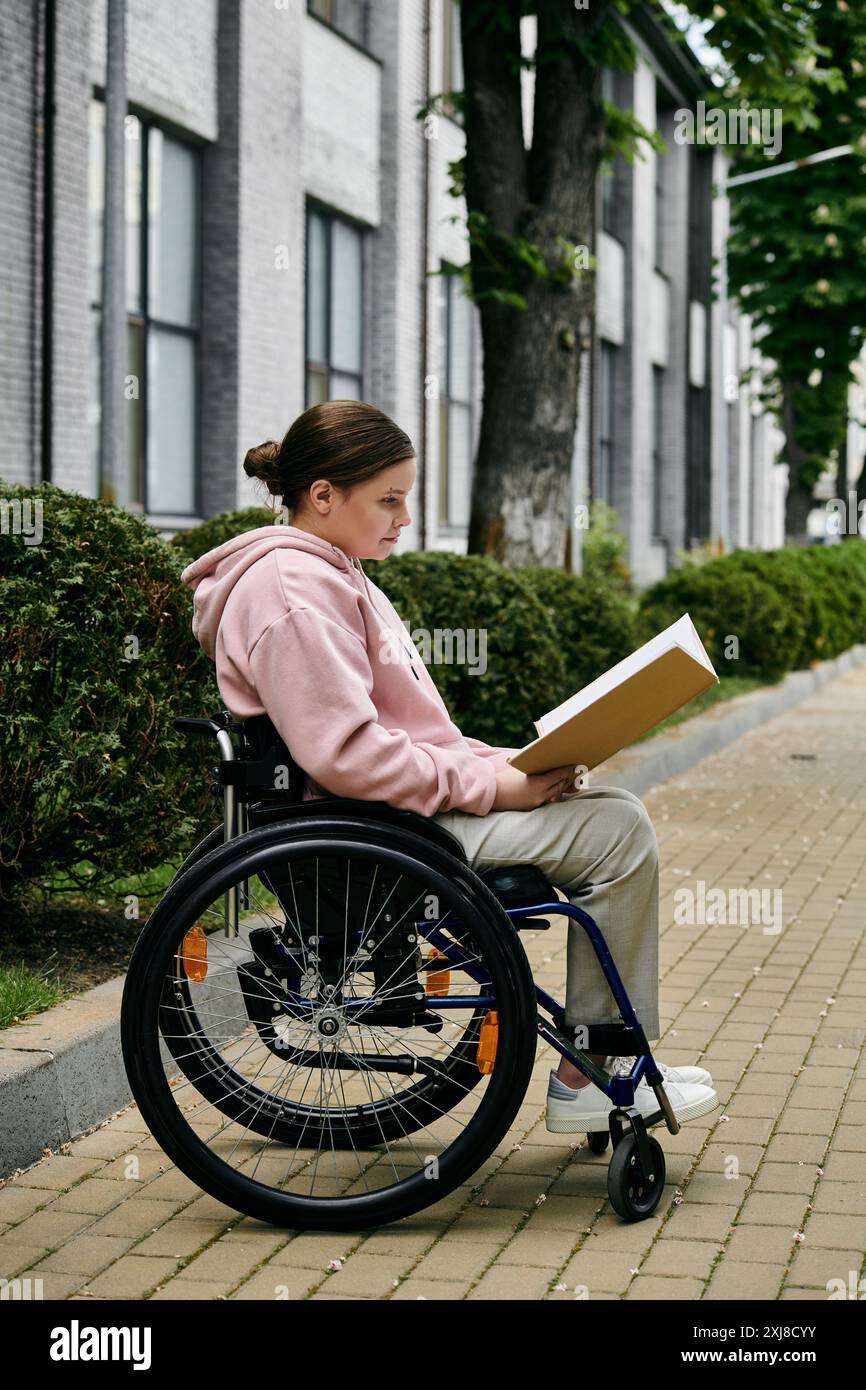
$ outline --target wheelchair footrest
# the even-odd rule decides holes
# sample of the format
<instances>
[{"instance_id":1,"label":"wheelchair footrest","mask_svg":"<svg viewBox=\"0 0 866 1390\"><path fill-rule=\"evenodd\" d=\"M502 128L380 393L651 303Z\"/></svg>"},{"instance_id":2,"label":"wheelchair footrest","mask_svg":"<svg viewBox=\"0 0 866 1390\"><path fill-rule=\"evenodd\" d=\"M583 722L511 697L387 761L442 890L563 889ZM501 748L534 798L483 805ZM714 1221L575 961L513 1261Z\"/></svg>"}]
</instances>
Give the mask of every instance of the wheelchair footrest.
<instances>
[{"instance_id":1,"label":"wheelchair footrest","mask_svg":"<svg viewBox=\"0 0 866 1390\"><path fill-rule=\"evenodd\" d=\"M586 1026L587 1041L580 1049L586 1052L614 1056L638 1056L650 1051L643 1029L639 1027L631 1028L623 1023L614 1023L605 1024L591 1024ZM554 1025L566 1036L574 1039L577 1025L564 1022L564 1014L554 1017Z\"/></svg>"}]
</instances>

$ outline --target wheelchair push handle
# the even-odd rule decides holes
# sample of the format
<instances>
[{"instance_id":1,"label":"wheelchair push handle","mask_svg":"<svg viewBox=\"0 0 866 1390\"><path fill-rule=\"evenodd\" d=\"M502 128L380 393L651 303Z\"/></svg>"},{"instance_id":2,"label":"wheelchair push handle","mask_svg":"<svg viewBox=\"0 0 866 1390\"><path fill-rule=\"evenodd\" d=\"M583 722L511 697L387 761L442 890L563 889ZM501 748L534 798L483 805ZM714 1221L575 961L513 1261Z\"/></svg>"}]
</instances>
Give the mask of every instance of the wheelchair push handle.
<instances>
[{"instance_id":1,"label":"wheelchair push handle","mask_svg":"<svg viewBox=\"0 0 866 1390\"><path fill-rule=\"evenodd\" d=\"M209 718L199 717L177 717L173 719L173 727L179 731L201 736L209 735L216 736L227 730L232 721L232 717L229 712L224 710L218 714Z\"/></svg>"}]
</instances>

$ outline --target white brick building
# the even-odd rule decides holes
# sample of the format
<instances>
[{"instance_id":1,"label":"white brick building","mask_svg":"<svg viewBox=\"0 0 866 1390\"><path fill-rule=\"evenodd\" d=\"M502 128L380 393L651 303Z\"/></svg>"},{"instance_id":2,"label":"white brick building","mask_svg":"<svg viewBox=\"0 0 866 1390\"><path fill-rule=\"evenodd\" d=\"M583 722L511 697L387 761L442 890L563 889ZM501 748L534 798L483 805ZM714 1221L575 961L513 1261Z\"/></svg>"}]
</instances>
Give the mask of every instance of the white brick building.
<instances>
[{"instance_id":1,"label":"white brick building","mask_svg":"<svg viewBox=\"0 0 866 1390\"><path fill-rule=\"evenodd\" d=\"M473 450L479 424L482 380L477 312L438 268L468 259L460 207L448 196L448 163L462 153L462 126L446 115L422 124L415 116L429 93L461 85L454 0L127 0L127 269L130 372L141 388L130 402L130 503L166 531L261 498L240 467L248 446L281 434L306 405L327 396L359 395L389 412L414 440L420 462L408 548L465 548ZM783 437L732 379L754 355L747 321L711 298L710 255L721 250L727 205L711 195L722 169L716 152L674 142L674 111L693 103L702 84L695 59L669 44L648 14L632 22L641 58L634 75L609 75L612 97L664 131L669 149L600 179L595 247L599 260L597 323L586 359L573 464L574 500L600 495L617 507L639 582L663 575L677 548L722 535L729 546L782 544L785 469L773 462ZM106 0L0 0L3 71L3 375L0 474L9 481L54 483L94 496L100 491L98 371ZM531 137L532 75L524 73L526 139ZM534 20L523 21L523 48L532 52ZM579 565L580 533L574 532L573 563ZM52 64L54 104L45 99Z\"/></svg>"}]
</instances>

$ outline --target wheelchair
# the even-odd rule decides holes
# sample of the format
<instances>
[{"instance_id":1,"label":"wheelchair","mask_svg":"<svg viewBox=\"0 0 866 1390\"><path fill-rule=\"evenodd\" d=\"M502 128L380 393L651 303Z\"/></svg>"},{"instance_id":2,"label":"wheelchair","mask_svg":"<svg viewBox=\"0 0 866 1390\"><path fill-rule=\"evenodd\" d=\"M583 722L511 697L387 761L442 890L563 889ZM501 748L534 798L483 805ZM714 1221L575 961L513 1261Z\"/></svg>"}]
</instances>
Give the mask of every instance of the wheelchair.
<instances>
[{"instance_id":1,"label":"wheelchair","mask_svg":"<svg viewBox=\"0 0 866 1390\"><path fill-rule=\"evenodd\" d=\"M174 726L192 735L216 738L220 757L212 773L224 820L186 857L133 947L122 999L121 1044L129 1084L144 1120L167 1156L204 1191L237 1210L276 1226L315 1230L355 1230L384 1225L433 1205L473 1177L502 1144L523 1101L540 1039L581 1068L613 1101L608 1131L588 1135L589 1149L599 1155L613 1142L606 1184L613 1209L627 1222L649 1217L661 1198L665 1177L664 1150L647 1130L663 1122L674 1135L680 1128L641 1027L598 926L582 908L561 899L537 866L470 867L460 841L435 821L384 803L333 796L302 801L304 774L266 714L240 721L224 710L209 718L176 717ZM534 981L519 932L547 930L553 914L571 916L587 931L623 1021L577 1029L566 1024L563 1007ZM609 1076L587 1052L636 1056L629 1076ZM634 1087L646 1075L659 1109L645 1117L634 1107Z\"/></svg>"}]
</instances>

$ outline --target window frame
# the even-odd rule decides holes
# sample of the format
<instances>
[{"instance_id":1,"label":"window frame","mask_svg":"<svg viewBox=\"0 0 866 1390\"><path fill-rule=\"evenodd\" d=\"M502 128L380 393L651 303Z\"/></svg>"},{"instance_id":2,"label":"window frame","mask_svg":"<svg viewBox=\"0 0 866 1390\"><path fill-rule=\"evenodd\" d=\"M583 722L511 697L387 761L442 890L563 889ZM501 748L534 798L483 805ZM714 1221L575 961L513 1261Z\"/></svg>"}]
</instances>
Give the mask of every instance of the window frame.
<instances>
[{"instance_id":1,"label":"window frame","mask_svg":"<svg viewBox=\"0 0 866 1390\"><path fill-rule=\"evenodd\" d=\"M141 333L141 371L139 401L141 424L140 459L142 501L129 499L128 509L146 519L199 517L203 514L202 441L202 335L204 280L204 230L202 142L169 120L158 116L135 103L128 103L126 115L135 117L139 121L142 158L138 240L140 309L125 311L127 330L133 328ZM192 287L194 311L192 326L170 322L150 313L150 230L148 210L150 177L150 129L158 129L163 137L186 147L194 157L195 205L194 243L196 265ZM150 327L166 333L175 333L192 341L194 386L192 407L193 437L191 510L155 509L148 504L150 443L148 421ZM98 314L98 360L100 364L103 347L103 307L101 299L93 301L88 283L88 319ZM101 497L105 474L101 448L97 445L96 496ZM105 128L105 87L94 85L89 102L103 107L103 132ZM103 166L104 171L105 144L103 133Z\"/></svg>"},{"instance_id":2,"label":"window frame","mask_svg":"<svg viewBox=\"0 0 866 1390\"><path fill-rule=\"evenodd\" d=\"M447 271L443 269L440 278L445 288L445 333L442 345L444 370L440 383L438 402L439 436L436 523L439 534L461 536L466 534L469 524L450 520L452 493L452 473L450 451L449 411L452 404L468 410L470 451L472 456L470 461L469 502L471 507L475 442L479 404L476 397L475 385L478 362L478 335L476 318L477 306L468 299L470 326L468 358L469 395L467 400L451 395L451 345L453 336L454 296L461 293L461 279L457 270Z\"/></svg>"},{"instance_id":3,"label":"window frame","mask_svg":"<svg viewBox=\"0 0 866 1390\"><path fill-rule=\"evenodd\" d=\"M598 465L596 499L604 501L609 505L614 505L613 493L615 480L617 436L616 431L616 395L620 346L602 337L599 341L599 399L597 449ZM605 414L609 414L610 430L609 435L604 432L608 422ZM610 410L604 411L606 403ZM607 459L607 468L602 461Z\"/></svg>"},{"instance_id":4,"label":"window frame","mask_svg":"<svg viewBox=\"0 0 866 1390\"><path fill-rule=\"evenodd\" d=\"M658 364L652 364L652 404L653 418L652 441L652 463L653 467L650 534L653 540L663 539L662 509L662 426L666 368Z\"/></svg>"},{"instance_id":5,"label":"window frame","mask_svg":"<svg viewBox=\"0 0 866 1390\"><path fill-rule=\"evenodd\" d=\"M631 199L630 182L632 176L630 167L622 154L618 153L612 158L608 169L598 171L598 224L600 229L624 245L628 238L628 220ZM625 105L632 98L623 91L628 75L606 66L601 68L600 95L602 99L617 107Z\"/></svg>"},{"instance_id":6,"label":"window frame","mask_svg":"<svg viewBox=\"0 0 866 1390\"><path fill-rule=\"evenodd\" d=\"M671 268L670 257L663 235L663 225L666 215L666 205L671 195L671 180L673 152L669 141L665 140L666 147L664 152L654 151L654 257L655 269L670 279ZM669 122L668 118L678 109L677 100L657 75L655 81L655 128L665 139L663 129Z\"/></svg>"},{"instance_id":7,"label":"window frame","mask_svg":"<svg viewBox=\"0 0 866 1390\"><path fill-rule=\"evenodd\" d=\"M357 221L311 197L306 197L304 213L304 342L302 396L306 409L315 402L310 401L308 388L310 371L326 371L326 389L325 400L331 399L331 380L333 372L345 376L354 375L342 369L333 367L331 360L332 344L331 339L333 276L333 223L340 222L358 235L360 244L360 318L361 332L358 400L364 400L367 360L365 336L367 281L367 228ZM314 214L325 222L327 228L325 286L325 310L326 359L323 363L308 357L310 327L310 214Z\"/></svg>"},{"instance_id":8,"label":"window frame","mask_svg":"<svg viewBox=\"0 0 866 1390\"><path fill-rule=\"evenodd\" d=\"M705 306L704 345L707 378L701 387L686 381L686 491L685 508L688 548L700 543L711 534L711 403L709 391L709 348L713 268L712 257L712 179L713 149L691 145L689 152L687 300L698 301ZM691 326L687 330L687 361L692 356Z\"/></svg>"},{"instance_id":9,"label":"window frame","mask_svg":"<svg viewBox=\"0 0 866 1390\"><path fill-rule=\"evenodd\" d=\"M370 28L370 5L369 0L361 0L362 10L362 37L360 41L342 28L334 17L339 15L339 10L342 0L324 0L328 11L327 16L318 13L313 7L315 0L307 0L306 11L310 17L338 35L357 49L366 54L370 54L369 42Z\"/></svg>"},{"instance_id":10,"label":"window frame","mask_svg":"<svg viewBox=\"0 0 866 1390\"><path fill-rule=\"evenodd\" d=\"M456 0L442 0L442 19L441 80L443 94L440 105L442 113L463 129L464 123L462 113L445 94L451 91L464 91L465 76L463 71L459 5ZM454 58L455 46L460 56L460 88L454 86L455 68Z\"/></svg>"}]
</instances>

